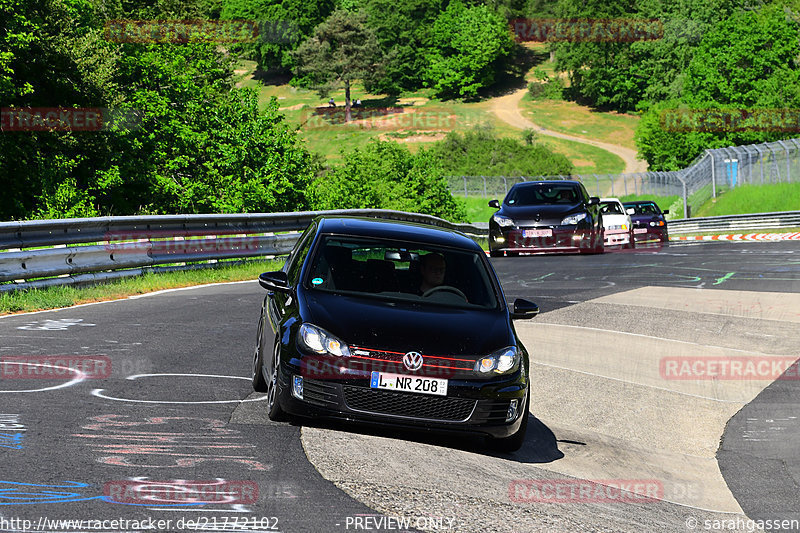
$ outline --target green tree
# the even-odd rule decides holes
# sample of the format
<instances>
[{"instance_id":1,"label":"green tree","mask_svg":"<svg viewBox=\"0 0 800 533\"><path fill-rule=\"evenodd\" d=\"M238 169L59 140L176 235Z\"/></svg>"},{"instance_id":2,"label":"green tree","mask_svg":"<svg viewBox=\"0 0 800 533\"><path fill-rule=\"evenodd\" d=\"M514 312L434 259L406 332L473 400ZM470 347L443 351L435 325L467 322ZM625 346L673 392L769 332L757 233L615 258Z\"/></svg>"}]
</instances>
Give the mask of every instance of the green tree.
<instances>
[{"instance_id":1,"label":"green tree","mask_svg":"<svg viewBox=\"0 0 800 533\"><path fill-rule=\"evenodd\" d=\"M116 103L118 99L114 75L117 54L113 46L104 41L95 10L90 2L83 0L0 0L0 99L3 107L99 107ZM4 193L0 201L0 218L19 219L37 215L48 197L58 197L67 214L79 216L94 214L92 196L84 191L95 179L96 171L112 151L109 142L109 135L95 132L28 131L24 132L4 132L0 137L0 188ZM71 201L76 206L74 210L69 207Z\"/></svg>"},{"instance_id":2,"label":"green tree","mask_svg":"<svg viewBox=\"0 0 800 533\"><path fill-rule=\"evenodd\" d=\"M165 213L234 212L292 210L306 208L303 191L313 176L311 157L278 112L277 100L272 100L265 111L259 113L256 93L252 90L232 89L230 65L214 45L198 43L179 46L131 45L122 63L120 73L127 95L126 106L137 110L143 117L139 129L128 132L121 140L122 148L110 164L106 179L112 186L103 203L118 212L130 213L142 210Z\"/></svg>"},{"instance_id":3,"label":"green tree","mask_svg":"<svg viewBox=\"0 0 800 533\"><path fill-rule=\"evenodd\" d=\"M502 70L503 59L511 53L514 43L510 30L506 21L495 12L483 5L468 7L458 0L449 4L446 10L437 17L431 31L431 48L426 55L427 66L423 76L429 86L433 87L437 94L444 97L474 98L478 96L478 91L494 84L496 73Z\"/></svg>"},{"instance_id":4,"label":"green tree","mask_svg":"<svg viewBox=\"0 0 800 533\"><path fill-rule=\"evenodd\" d=\"M399 3L394 0L366 0L364 8L368 15L367 23L374 30L379 43L385 55L383 63L383 75L375 77L373 84L366 88L372 92L378 93L397 94L404 90L416 90L423 86L423 73L427 65L426 54L431 46L430 29L442 9L442 0L408 0Z\"/></svg>"},{"instance_id":5,"label":"green tree","mask_svg":"<svg viewBox=\"0 0 800 533\"><path fill-rule=\"evenodd\" d=\"M243 51L257 61L259 68L266 70L284 70L288 72L295 68L295 57L293 53L305 39L311 35L315 27L325 20L334 10L334 0L223 0L220 19L256 20L260 26L260 33L257 41L239 46Z\"/></svg>"},{"instance_id":6,"label":"green tree","mask_svg":"<svg viewBox=\"0 0 800 533\"><path fill-rule=\"evenodd\" d=\"M744 7L758 3L754 0L646 0L609 3L598 0L559 0L555 10L557 17L565 19L622 19L630 21L657 20L650 27L655 38L646 40L596 42L582 41L551 42L550 47L554 54L558 70L569 74L570 82L569 97L595 106L609 108L624 112L635 110L642 101L656 102L680 97L683 92L684 74L703 35L711 31L716 23L727 18Z\"/></svg>"},{"instance_id":7,"label":"green tree","mask_svg":"<svg viewBox=\"0 0 800 533\"><path fill-rule=\"evenodd\" d=\"M351 106L350 91L353 80L366 79L379 75L382 54L373 30L366 25L367 14L361 11L354 13L343 10L337 10L324 22L315 29L313 35L302 44L294 54L297 62L296 73L307 75L321 97L326 97L330 92L343 86L345 90L345 122L351 121Z\"/></svg>"},{"instance_id":8,"label":"green tree","mask_svg":"<svg viewBox=\"0 0 800 533\"><path fill-rule=\"evenodd\" d=\"M425 152L415 155L397 143L388 141L372 141L363 149L357 149L343 154L343 163L334 167L329 173L315 181L308 191L315 209L378 208L424 213L455 221L466 221L465 206L451 195L438 158Z\"/></svg>"},{"instance_id":9,"label":"green tree","mask_svg":"<svg viewBox=\"0 0 800 533\"><path fill-rule=\"evenodd\" d=\"M637 127L636 138L637 148L654 170L676 170L686 166L705 149L772 141L795 136L796 132L780 131L780 127L766 128L755 119L741 115L743 111L767 110L775 116L775 110L800 108L800 67L797 62L800 52L800 25L776 6L768 6L758 11L739 11L719 23L703 37L685 74L683 96L679 98L649 106ZM687 121L666 120L670 117L690 117ZM714 121L714 115L730 117L727 124L722 119ZM684 124L676 129L675 124Z\"/></svg>"}]
</instances>

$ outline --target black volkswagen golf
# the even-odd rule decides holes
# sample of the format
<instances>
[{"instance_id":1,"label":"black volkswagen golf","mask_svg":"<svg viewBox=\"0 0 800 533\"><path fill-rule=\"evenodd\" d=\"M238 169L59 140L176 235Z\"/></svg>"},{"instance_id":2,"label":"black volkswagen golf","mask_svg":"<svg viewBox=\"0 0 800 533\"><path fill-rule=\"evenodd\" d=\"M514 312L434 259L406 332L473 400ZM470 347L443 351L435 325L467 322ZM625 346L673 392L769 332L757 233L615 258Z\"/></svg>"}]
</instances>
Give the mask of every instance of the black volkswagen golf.
<instances>
[{"instance_id":1,"label":"black volkswagen golf","mask_svg":"<svg viewBox=\"0 0 800 533\"><path fill-rule=\"evenodd\" d=\"M481 247L461 233L425 225L383 220L341 217L316 219L304 232L281 271L263 273L258 280L268 292L263 304L253 362L253 388L267 394L268 416L275 421L294 416L335 418L396 426L409 426L483 434L495 450L516 451L524 441L530 397L528 354L516 334L511 319L533 317L539 312L536 304L518 298L510 309L494 271Z\"/></svg>"},{"instance_id":2,"label":"black volkswagen golf","mask_svg":"<svg viewBox=\"0 0 800 533\"><path fill-rule=\"evenodd\" d=\"M602 253L604 249L604 234L599 197L590 197L581 182L562 180L517 183L511 188L501 204L496 200L489 201L489 206L499 209L489 220L489 248L492 256L515 255L521 252L563 252Z\"/></svg>"}]
</instances>

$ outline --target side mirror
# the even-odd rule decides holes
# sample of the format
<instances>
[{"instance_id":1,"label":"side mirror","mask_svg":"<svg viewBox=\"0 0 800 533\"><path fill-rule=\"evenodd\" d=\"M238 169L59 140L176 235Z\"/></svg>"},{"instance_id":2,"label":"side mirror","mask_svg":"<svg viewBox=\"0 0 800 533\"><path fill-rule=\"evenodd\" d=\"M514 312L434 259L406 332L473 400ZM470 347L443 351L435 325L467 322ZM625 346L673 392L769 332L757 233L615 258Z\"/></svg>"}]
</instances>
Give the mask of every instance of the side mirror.
<instances>
[{"instance_id":1,"label":"side mirror","mask_svg":"<svg viewBox=\"0 0 800 533\"><path fill-rule=\"evenodd\" d=\"M267 272L260 274L258 279L261 286L267 290L287 293L291 293L291 287L289 286L288 277L286 273L282 271L275 271L273 272Z\"/></svg>"},{"instance_id":2,"label":"side mirror","mask_svg":"<svg viewBox=\"0 0 800 533\"><path fill-rule=\"evenodd\" d=\"M500 207L499 201L497 199L493 199L488 202L488 206L497 209L501 208Z\"/></svg>"},{"instance_id":3,"label":"side mirror","mask_svg":"<svg viewBox=\"0 0 800 533\"><path fill-rule=\"evenodd\" d=\"M669 214L670 211L668 210L664 210L663 209L662 214L667 215L665 214Z\"/></svg>"},{"instance_id":4,"label":"side mirror","mask_svg":"<svg viewBox=\"0 0 800 533\"><path fill-rule=\"evenodd\" d=\"M513 306L513 310L511 316L512 319L529 319L535 317L539 312L539 308L537 304L524 299L515 299Z\"/></svg>"},{"instance_id":5,"label":"side mirror","mask_svg":"<svg viewBox=\"0 0 800 533\"><path fill-rule=\"evenodd\" d=\"M630 207L632 208L626 208L626 213L630 215L634 215L635 213L635 208Z\"/></svg>"},{"instance_id":6,"label":"side mirror","mask_svg":"<svg viewBox=\"0 0 800 533\"><path fill-rule=\"evenodd\" d=\"M590 197L587 205L591 206L596 205L597 205L601 202L600 201L599 197Z\"/></svg>"}]
</instances>

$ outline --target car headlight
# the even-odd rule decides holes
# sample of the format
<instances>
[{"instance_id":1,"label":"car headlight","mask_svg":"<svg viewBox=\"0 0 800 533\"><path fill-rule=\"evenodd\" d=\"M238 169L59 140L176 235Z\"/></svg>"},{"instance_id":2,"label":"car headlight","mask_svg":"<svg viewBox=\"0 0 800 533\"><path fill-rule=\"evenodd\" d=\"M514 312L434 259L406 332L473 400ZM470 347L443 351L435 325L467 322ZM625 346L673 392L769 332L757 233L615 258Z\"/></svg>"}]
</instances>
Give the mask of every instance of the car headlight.
<instances>
[{"instance_id":1,"label":"car headlight","mask_svg":"<svg viewBox=\"0 0 800 533\"><path fill-rule=\"evenodd\" d=\"M564 218L561 223L563 225L575 225L579 223L579 222L588 218L587 213L583 212L571 215Z\"/></svg>"},{"instance_id":2,"label":"car headlight","mask_svg":"<svg viewBox=\"0 0 800 533\"><path fill-rule=\"evenodd\" d=\"M485 374L492 373L501 374L508 373L515 370L519 365L520 358L519 353L516 347L512 346L498 351L477 361L474 370L480 374Z\"/></svg>"},{"instance_id":3,"label":"car headlight","mask_svg":"<svg viewBox=\"0 0 800 533\"><path fill-rule=\"evenodd\" d=\"M623 225L609 225L607 228L607 229L612 230L627 230L628 228L626 224L621 224Z\"/></svg>"},{"instance_id":4,"label":"car headlight","mask_svg":"<svg viewBox=\"0 0 800 533\"><path fill-rule=\"evenodd\" d=\"M510 227L514 226L514 221L507 217L500 215L493 215L493 220L501 227Z\"/></svg>"},{"instance_id":5,"label":"car headlight","mask_svg":"<svg viewBox=\"0 0 800 533\"><path fill-rule=\"evenodd\" d=\"M337 338L321 328L304 322L300 327L298 334L298 340L302 347L311 352L319 354L327 354L341 357L343 356L348 357L351 355L348 346Z\"/></svg>"},{"instance_id":6,"label":"car headlight","mask_svg":"<svg viewBox=\"0 0 800 533\"><path fill-rule=\"evenodd\" d=\"M652 226L664 226L664 221L660 220L656 221L653 221L649 222L649 225Z\"/></svg>"}]
</instances>

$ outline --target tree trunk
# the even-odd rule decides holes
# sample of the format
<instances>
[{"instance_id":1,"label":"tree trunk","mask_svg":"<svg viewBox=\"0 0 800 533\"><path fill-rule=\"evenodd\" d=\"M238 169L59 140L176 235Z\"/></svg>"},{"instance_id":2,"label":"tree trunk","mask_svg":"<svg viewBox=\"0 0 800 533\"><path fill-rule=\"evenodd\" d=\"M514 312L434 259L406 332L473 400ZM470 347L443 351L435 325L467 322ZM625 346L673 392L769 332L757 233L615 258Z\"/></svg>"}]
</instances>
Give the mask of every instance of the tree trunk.
<instances>
[{"instance_id":1,"label":"tree trunk","mask_svg":"<svg viewBox=\"0 0 800 533\"><path fill-rule=\"evenodd\" d=\"M350 88L350 84L349 80L345 80L345 114L346 114L345 118L345 122L348 123L351 121L351 109Z\"/></svg>"}]
</instances>

